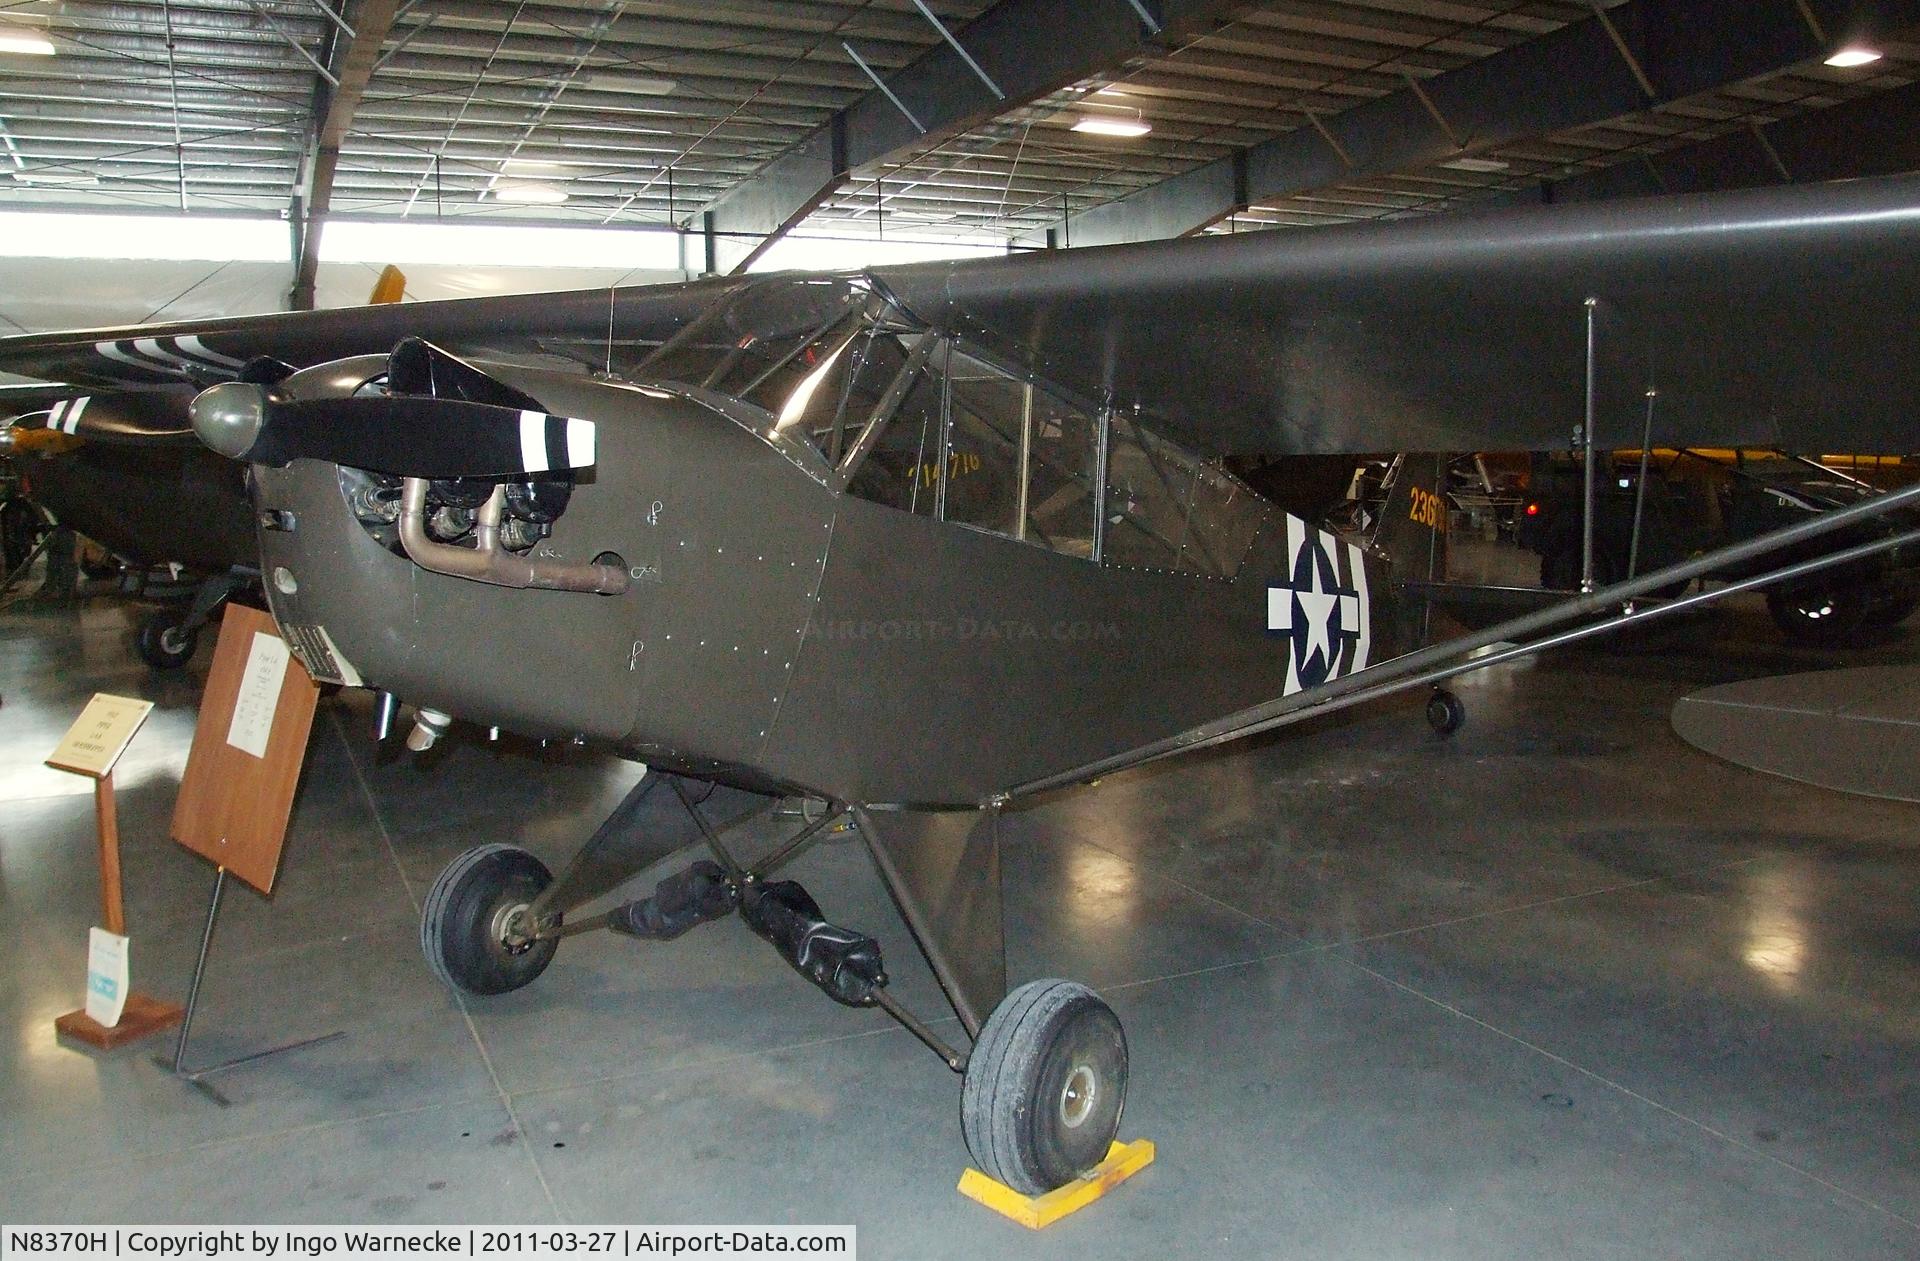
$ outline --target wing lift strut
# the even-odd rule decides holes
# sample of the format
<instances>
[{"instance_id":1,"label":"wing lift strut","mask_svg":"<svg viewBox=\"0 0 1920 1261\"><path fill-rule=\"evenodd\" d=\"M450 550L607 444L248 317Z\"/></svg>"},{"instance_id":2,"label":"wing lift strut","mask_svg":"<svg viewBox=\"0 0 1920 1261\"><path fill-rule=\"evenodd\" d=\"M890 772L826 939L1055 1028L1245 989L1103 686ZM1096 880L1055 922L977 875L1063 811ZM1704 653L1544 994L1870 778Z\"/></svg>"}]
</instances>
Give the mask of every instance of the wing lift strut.
<instances>
[{"instance_id":1,"label":"wing lift strut","mask_svg":"<svg viewBox=\"0 0 1920 1261\"><path fill-rule=\"evenodd\" d=\"M1813 573L1850 564L1897 549L1920 546L1920 527L1897 531L1672 601L1649 598L1657 591L1806 544L1815 539L1920 505L1920 484L1880 496L1573 598L1464 636L1412 652L1304 692L1264 702L1161 740L1008 789L982 805L999 806L1184 753L1209 748L1405 691L1434 686L1454 677L1664 618L1747 591L1795 581Z\"/></svg>"}]
</instances>

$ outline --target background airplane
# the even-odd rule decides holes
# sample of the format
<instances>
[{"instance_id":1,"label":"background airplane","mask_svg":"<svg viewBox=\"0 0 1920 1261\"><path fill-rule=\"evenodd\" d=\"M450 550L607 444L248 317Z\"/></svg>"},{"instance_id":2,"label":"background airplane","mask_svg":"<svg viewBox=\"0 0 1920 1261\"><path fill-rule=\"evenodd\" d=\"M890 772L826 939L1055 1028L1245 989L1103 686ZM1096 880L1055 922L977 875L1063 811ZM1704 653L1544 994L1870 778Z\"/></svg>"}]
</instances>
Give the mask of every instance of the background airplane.
<instances>
[{"instance_id":1,"label":"background airplane","mask_svg":"<svg viewBox=\"0 0 1920 1261\"><path fill-rule=\"evenodd\" d=\"M141 658L156 669L178 669L194 656L200 631L226 601L259 582L252 519L241 470L207 450L193 435L186 409L199 386L244 375L268 381L293 369L267 357L250 364L210 350L190 337L170 340L164 350L157 339L128 338L123 355L130 364L165 363L177 380L160 385L137 383L93 392L72 385L0 386L0 453L10 457L20 481L19 496L138 572L173 565L197 579L190 599L165 603L141 620L134 645ZM381 270L369 297L369 305L397 304L405 294L405 274L391 265Z\"/></svg>"}]
</instances>

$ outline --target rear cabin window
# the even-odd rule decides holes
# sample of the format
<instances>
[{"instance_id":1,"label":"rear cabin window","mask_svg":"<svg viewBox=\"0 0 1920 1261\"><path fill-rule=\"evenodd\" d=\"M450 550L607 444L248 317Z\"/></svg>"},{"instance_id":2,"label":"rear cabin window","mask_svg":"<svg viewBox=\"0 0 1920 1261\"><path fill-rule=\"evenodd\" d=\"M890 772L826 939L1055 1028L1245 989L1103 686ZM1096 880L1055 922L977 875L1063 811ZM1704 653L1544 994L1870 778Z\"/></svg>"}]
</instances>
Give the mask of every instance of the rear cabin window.
<instances>
[{"instance_id":1,"label":"rear cabin window","mask_svg":"<svg viewBox=\"0 0 1920 1261\"><path fill-rule=\"evenodd\" d=\"M1117 413L1111 420L1108 444L1106 519L1101 556L1103 563L1227 577L1234 577L1269 509L1257 496L1215 464L1204 462L1141 426L1133 417Z\"/></svg>"}]
</instances>

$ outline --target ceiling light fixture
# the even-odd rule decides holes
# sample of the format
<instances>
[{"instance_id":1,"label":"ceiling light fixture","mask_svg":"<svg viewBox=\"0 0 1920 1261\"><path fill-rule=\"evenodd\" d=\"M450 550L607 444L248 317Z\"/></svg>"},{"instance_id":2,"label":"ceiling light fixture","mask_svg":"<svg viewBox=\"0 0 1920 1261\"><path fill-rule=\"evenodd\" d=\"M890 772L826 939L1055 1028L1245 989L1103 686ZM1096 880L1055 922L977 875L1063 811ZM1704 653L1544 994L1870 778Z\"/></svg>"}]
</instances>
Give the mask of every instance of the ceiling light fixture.
<instances>
[{"instance_id":1,"label":"ceiling light fixture","mask_svg":"<svg viewBox=\"0 0 1920 1261\"><path fill-rule=\"evenodd\" d=\"M570 195L562 189L546 184L527 183L501 185L494 190L493 195L496 200L516 204L543 205L557 205L567 201Z\"/></svg>"},{"instance_id":2,"label":"ceiling light fixture","mask_svg":"<svg viewBox=\"0 0 1920 1261\"><path fill-rule=\"evenodd\" d=\"M12 177L16 183L45 186L97 186L100 182L98 176L75 171L45 170L38 171L27 169L13 172Z\"/></svg>"},{"instance_id":3,"label":"ceiling light fixture","mask_svg":"<svg viewBox=\"0 0 1920 1261\"><path fill-rule=\"evenodd\" d=\"M586 77L579 85L594 90L651 96L665 96L674 93L679 88L676 80L626 73L597 72Z\"/></svg>"},{"instance_id":4,"label":"ceiling light fixture","mask_svg":"<svg viewBox=\"0 0 1920 1261\"><path fill-rule=\"evenodd\" d=\"M47 56L56 55L56 47L43 31L17 26L0 26L0 53L10 53Z\"/></svg>"},{"instance_id":5,"label":"ceiling light fixture","mask_svg":"<svg viewBox=\"0 0 1920 1261\"><path fill-rule=\"evenodd\" d=\"M502 173L539 176L550 176L563 174L566 168L560 163L547 161L512 158L502 161Z\"/></svg>"},{"instance_id":6,"label":"ceiling light fixture","mask_svg":"<svg viewBox=\"0 0 1920 1261\"><path fill-rule=\"evenodd\" d=\"M1464 157L1440 163L1443 168L1476 173L1494 173L1510 169L1510 163L1495 159L1471 157Z\"/></svg>"},{"instance_id":7,"label":"ceiling light fixture","mask_svg":"<svg viewBox=\"0 0 1920 1261\"><path fill-rule=\"evenodd\" d=\"M1137 115L1135 119L1092 117L1082 117L1071 126L1073 131L1099 135L1129 138L1137 138L1149 134L1153 128Z\"/></svg>"},{"instance_id":8,"label":"ceiling light fixture","mask_svg":"<svg viewBox=\"0 0 1920 1261\"><path fill-rule=\"evenodd\" d=\"M1838 68L1853 68L1874 63L1883 58L1883 53L1873 48L1862 45L1850 45L1835 52L1824 61L1826 65Z\"/></svg>"}]
</instances>

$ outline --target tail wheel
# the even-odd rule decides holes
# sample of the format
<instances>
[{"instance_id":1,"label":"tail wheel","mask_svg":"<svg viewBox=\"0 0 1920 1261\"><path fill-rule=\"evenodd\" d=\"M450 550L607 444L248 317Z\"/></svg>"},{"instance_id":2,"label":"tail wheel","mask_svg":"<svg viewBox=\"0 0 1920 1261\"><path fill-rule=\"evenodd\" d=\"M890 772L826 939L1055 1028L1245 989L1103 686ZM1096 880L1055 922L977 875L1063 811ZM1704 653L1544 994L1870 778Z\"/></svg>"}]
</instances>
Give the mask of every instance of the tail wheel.
<instances>
[{"instance_id":1,"label":"tail wheel","mask_svg":"<svg viewBox=\"0 0 1920 1261\"><path fill-rule=\"evenodd\" d=\"M1435 688L1428 699L1425 709L1426 720L1436 733L1445 736L1450 736L1459 730L1466 722L1467 712L1464 703L1452 692L1443 688Z\"/></svg>"},{"instance_id":2,"label":"tail wheel","mask_svg":"<svg viewBox=\"0 0 1920 1261\"><path fill-rule=\"evenodd\" d=\"M1120 1022L1111 1009L1087 986L1060 979L1045 979L1017 988L995 1008L977 1039L965 1071L961 1108L964 1139L980 1171L1029 1196L1054 1189L1093 1169L1105 1158L1118 1128L1128 1081L1128 1050Z\"/></svg>"},{"instance_id":3,"label":"tail wheel","mask_svg":"<svg viewBox=\"0 0 1920 1261\"><path fill-rule=\"evenodd\" d=\"M185 626L186 614L179 610L164 610L148 615L141 623L136 638L136 652L151 667L161 671L181 668L192 658L197 647L198 629Z\"/></svg>"},{"instance_id":4,"label":"tail wheel","mask_svg":"<svg viewBox=\"0 0 1920 1261\"><path fill-rule=\"evenodd\" d=\"M436 977L449 987L472 995L494 995L518 989L535 980L553 959L558 943L556 939L530 940L525 916L533 900L553 881L550 871L539 859L521 848L491 843L464 852L443 869L428 894L422 909L421 942L424 958Z\"/></svg>"}]
</instances>

